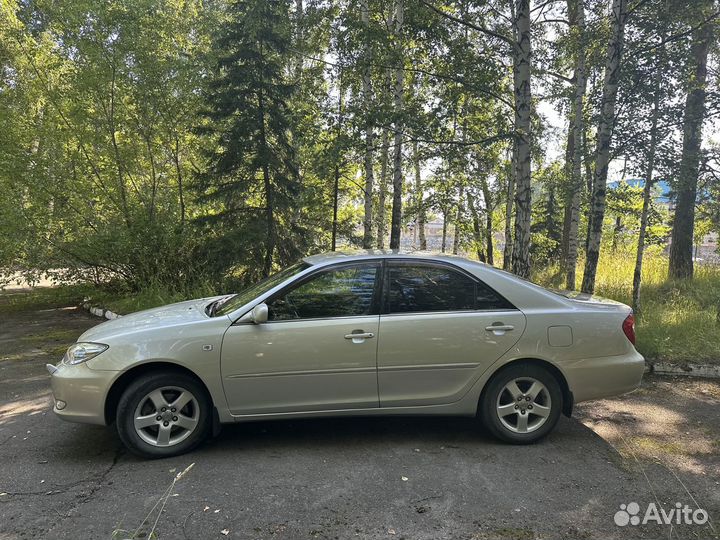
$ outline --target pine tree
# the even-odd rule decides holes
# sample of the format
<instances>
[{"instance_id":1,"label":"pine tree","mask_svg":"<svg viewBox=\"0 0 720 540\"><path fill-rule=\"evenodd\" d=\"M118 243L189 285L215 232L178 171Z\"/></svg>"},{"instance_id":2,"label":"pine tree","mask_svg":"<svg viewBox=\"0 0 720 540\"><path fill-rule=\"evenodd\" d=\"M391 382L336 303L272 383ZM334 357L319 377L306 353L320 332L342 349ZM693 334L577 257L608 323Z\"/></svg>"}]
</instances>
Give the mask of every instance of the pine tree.
<instances>
[{"instance_id":1,"label":"pine tree","mask_svg":"<svg viewBox=\"0 0 720 540\"><path fill-rule=\"evenodd\" d=\"M217 204L218 210L206 219L219 225L220 253L230 252L229 261L243 261L249 276L268 275L277 256L283 264L298 256L298 246L294 234L297 224L290 226L293 204L299 196L300 184L292 137L292 118L288 103L295 89L288 81L288 62L292 31L288 0L239 0L232 5L229 20L216 45L219 55L217 67L209 87L202 131L212 133L214 146L208 153L208 167L199 179L203 201Z\"/></svg>"}]
</instances>

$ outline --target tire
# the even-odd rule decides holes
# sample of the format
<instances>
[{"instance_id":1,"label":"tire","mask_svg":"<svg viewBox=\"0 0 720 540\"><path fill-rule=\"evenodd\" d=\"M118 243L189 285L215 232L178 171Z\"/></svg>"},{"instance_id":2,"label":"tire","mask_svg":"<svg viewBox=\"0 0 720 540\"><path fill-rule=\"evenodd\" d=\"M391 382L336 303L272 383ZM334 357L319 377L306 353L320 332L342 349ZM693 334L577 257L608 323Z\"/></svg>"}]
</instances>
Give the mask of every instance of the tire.
<instances>
[{"instance_id":1,"label":"tire","mask_svg":"<svg viewBox=\"0 0 720 540\"><path fill-rule=\"evenodd\" d=\"M153 459L179 455L190 451L208 437L212 424L212 403L203 385L194 378L186 374L173 372L152 372L142 376L129 385L120 398L116 414L116 424L119 437L127 448L133 453L141 457Z\"/></svg>"},{"instance_id":2,"label":"tire","mask_svg":"<svg viewBox=\"0 0 720 540\"><path fill-rule=\"evenodd\" d=\"M494 375L484 390L479 407L479 413L486 428L496 437L506 442L517 444L531 444L543 438L554 428L560 416L563 406L563 395L559 382L549 370L535 364L517 363L502 369Z\"/></svg>"}]
</instances>

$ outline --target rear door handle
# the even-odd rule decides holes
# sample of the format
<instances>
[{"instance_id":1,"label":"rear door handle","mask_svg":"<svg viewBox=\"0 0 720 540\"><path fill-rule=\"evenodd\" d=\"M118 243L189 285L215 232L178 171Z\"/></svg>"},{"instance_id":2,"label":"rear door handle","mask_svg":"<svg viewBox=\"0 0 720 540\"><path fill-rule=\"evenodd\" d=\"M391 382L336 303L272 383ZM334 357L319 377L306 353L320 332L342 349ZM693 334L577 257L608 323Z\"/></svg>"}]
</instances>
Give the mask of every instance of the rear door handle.
<instances>
[{"instance_id":1,"label":"rear door handle","mask_svg":"<svg viewBox=\"0 0 720 540\"><path fill-rule=\"evenodd\" d=\"M345 339L359 340L364 339L372 338L376 335L375 334L371 332L361 332L357 333L353 333L345 335Z\"/></svg>"},{"instance_id":2,"label":"rear door handle","mask_svg":"<svg viewBox=\"0 0 720 540\"><path fill-rule=\"evenodd\" d=\"M503 332L515 330L513 329L516 328L512 325L505 325L500 324L496 325L492 325L485 327L486 331L491 331L495 333L500 332L505 333Z\"/></svg>"}]
</instances>

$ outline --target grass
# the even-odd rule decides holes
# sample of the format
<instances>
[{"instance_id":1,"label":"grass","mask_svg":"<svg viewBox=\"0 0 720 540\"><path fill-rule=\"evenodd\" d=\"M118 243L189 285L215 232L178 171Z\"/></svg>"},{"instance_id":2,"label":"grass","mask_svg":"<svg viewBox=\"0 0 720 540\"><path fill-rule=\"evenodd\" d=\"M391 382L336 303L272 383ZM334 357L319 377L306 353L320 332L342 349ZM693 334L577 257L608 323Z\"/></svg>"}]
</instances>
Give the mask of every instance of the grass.
<instances>
[{"instance_id":1,"label":"grass","mask_svg":"<svg viewBox=\"0 0 720 540\"><path fill-rule=\"evenodd\" d=\"M636 329L638 350L649 360L679 363L720 363L720 266L696 265L694 280L668 281L668 262L666 256L651 251L645 256L641 294L642 312L638 315ZM220 293L209 285L201 285L190 291L179 293L157 283L136 292L119 289L100 288L89 285L76 285L51 288L37 288L28 293L9 291L0 296L0 314L21 310L34 310L81 304L84 298L89 297L93 304L123 314L188 299L215 295ZM608 252L601 254L596 283L596 294L629 304L631 302L634 253L625 251ZM548 287L562 287L562 278L557 267L552 265L536 271L533 276L535 282ZM582 277L583 260L578 263L578 285Z\"/></svg>"},{"instance_id":2,"label":"grass","mask_svg":"<svg viewBox=\"0 0 720 540\"><path fill-rule=\"evenodd\" d=\"M679 363L720 363L720 266L696 265L694 279L678 281L668 280L668 260L664 255L650 252L644 259L641 292L641 311L636 321L637 348L647 359ZM602 252L598 268L595 293L630 305L632 293L632 278L635 261L633 252ZM562 282L556 267L548 267L533 276L534 281L543 285L559 287ZM578 285L582 276L582 260L578 266Z\"/></svg>"},{"instance_id":3,"label":"grass","mask_svg":"<svg viewBox=\"0 0 720 540\"><path fill-rule=\"evenodd\" d=\"M80 305L85 297L97 289L91 285L83 284L81 285L65 285L57 287L39 287L29 290L9 290L0 295L0 314L10 314L23 311L35 311L45 309L53 309L58 307Z\"/></svg>"},{"instance_id":4,"label":"grass","mask_svg":"<svg viewBox=\"0 0 720 540\"><path fill-rule=\"evenodd\" d=\"M120 314L124 314L191 299L212 296L218 294L208 285L201 285L190 291L183 292L171 291L166 287L158 285L152 285L135 292L116 290L118 291L97 289L88 295L92 303Z\"/></svg>"},{"instance_id":5,"label":"grass","mask_svg":"<svg viewBox=\"0 0 720 540\"><path fill-rule=\"evenodd\" d=\"M77 337L77 329L68 329L66 330L51 330L39 333L33 333L20 337L21 341L31 344L39 343L40 344L45 344L49 342L56 342L61 343L74 342Z\"/></svg>"},{"instance_id":6,"label":"grass","mask_svg":"<svg viewBox=\"0 0 720 540\"><path fill-rule=\"evenodd\" d=\"M87 299L94 305L101 306L117 313L124 314L194 298L199 298L218 294L208 285L201 285L190 291L184 292L172 292L169 288L156 285L149 286L139 291L132 291L122 288L100 287L89 284L79 284L77 285L64 285L56 287L39 287L28 290L9 290L0 294L0 314L9 314L22 311L33 311L80 305Z\"/></svg>"}]
</instances>

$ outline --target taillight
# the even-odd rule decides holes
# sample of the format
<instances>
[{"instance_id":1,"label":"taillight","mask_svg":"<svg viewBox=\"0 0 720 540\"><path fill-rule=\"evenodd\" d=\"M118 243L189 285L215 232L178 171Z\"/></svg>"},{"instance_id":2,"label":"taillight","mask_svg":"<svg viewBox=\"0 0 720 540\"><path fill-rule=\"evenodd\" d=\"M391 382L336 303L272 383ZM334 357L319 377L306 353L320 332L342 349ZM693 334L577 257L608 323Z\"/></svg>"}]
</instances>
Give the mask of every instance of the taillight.
<instances>
[{"instance_id":1,"label":"taillight","mask_svg":"<svg viewBox=\"0 0 720 540\"><path fill-rule=\"evenodd\" d=\"M622 324L622 328L624 333L629 341L635 346L636 341L635 330L635 321L634 314L631 312L625 319Z\"/></svg>"}]
</instances>

